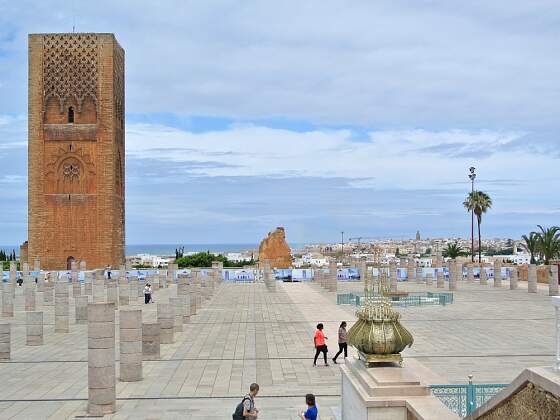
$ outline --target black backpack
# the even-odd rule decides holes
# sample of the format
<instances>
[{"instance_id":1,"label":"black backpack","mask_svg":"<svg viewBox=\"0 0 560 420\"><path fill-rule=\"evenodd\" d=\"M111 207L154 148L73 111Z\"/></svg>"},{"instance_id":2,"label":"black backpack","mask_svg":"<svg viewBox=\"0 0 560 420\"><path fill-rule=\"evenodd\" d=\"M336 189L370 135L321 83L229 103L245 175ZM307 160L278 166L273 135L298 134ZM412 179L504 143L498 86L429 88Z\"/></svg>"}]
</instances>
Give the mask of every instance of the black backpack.
<instances>
[{"instance_id":1,"label":"black backpack","mask_svg":"<svg viewBox=\"0 0 560 420\"><path fill-rule=\"evenodd\" d=\"M251 398L247 396L244 396L242 400L237 406L232 416L233 420L243 420L246 418L243 414L244 410L244 401L247 400L251 400Z\"/></svg>"}]
</instances>

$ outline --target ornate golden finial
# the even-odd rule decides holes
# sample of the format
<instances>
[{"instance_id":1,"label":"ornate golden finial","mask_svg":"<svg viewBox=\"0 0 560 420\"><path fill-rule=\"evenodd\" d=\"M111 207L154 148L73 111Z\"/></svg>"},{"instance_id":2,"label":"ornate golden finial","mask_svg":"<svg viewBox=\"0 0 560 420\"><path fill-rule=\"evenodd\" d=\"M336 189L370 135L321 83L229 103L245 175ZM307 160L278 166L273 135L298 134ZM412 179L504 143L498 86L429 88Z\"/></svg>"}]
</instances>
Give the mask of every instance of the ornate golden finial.
<instances>
[{"instance_id":1,"label":"ornate golden finial","mask_svg":"<svg viewBox=\"0 0 560 420\"><path fill-rule=\"evenodd\" d=\"M402 358L400 354L406 346L410 347L413 343L413 338L410 332L399 323L400 315L392 306L390 299L386 296L387 288L387 274L380 269L377 276L373 277L369 282L367 278L364 283L364 296L363 303L356 313L358 320L348 331L348 343L356 348L367 366L377 363L392 362L399 362L402 366Z\"/></svg>"}]
</instances>

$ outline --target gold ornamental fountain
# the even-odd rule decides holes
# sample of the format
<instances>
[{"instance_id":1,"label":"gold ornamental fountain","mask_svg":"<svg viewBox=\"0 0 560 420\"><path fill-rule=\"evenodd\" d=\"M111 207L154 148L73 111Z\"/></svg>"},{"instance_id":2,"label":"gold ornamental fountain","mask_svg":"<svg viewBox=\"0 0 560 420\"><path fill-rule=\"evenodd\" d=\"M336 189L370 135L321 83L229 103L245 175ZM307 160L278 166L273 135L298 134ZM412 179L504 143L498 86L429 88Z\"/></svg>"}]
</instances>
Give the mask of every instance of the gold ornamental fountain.
<instances>
[{"instance_id":1,"label":"gold ornamental fountain","mask_svg":"<svg viewBox=\"0 0 560 420\"><path fill-rule=\"evenodd\" d=\"M400 353L407 347L412 345L414 340L410 332L399 323L400 314L395 310L386 294L387 290L387 276L384 272L379 276L372 279L365 279L363 303L356 313L358 320L348 331L348 343L357 349L361 360L369 367L376 363L397 362L402 366L402 357Z\"/></svg>"}]
</instances>

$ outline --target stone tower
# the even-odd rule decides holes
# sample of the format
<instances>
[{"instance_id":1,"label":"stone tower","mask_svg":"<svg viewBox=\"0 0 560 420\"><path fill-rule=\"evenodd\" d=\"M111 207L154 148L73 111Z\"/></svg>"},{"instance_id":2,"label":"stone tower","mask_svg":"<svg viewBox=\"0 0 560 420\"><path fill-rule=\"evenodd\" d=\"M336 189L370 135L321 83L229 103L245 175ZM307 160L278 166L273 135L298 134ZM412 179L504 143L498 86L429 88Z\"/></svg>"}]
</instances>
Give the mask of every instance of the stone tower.
<instances>
[{"instance_id":1,"label":"stone tower","mask_svg":"<svg viewBox=\"0 0 560 420\"><path fill-rule=\"evenodd\" d=\"M80 33L61 34L29 34L28 201L28 254L30 261L39 256L42 269L67 269L72 261L86 260L88 267L117 266L124 261L125 217L124 192L124 51L112 34Z\"/></svg>"}]
</instances>

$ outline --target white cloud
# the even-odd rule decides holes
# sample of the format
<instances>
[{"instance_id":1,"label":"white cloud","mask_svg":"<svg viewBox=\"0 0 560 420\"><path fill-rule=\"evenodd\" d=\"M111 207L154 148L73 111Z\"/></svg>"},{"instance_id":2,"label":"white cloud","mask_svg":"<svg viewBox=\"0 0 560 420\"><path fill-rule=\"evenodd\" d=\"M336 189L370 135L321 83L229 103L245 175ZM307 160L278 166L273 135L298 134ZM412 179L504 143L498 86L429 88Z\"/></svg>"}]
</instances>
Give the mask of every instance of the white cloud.
<instances>
[{"instance_id":1,"label":"white cloud","mask_svg":"<svg viewBox=\"0 0 560 420\"><path fill-rule=\"evenodd\" d=\"M0 37L0 52L5 51L0 72L6 92L0 99L0 112L24 112L26 96L26 36L28 32L61 32L75 18L79 31L114 31L127 53L127 111L132 112L176 112L191 115L217 115L247 118L280 116L318 122L390 127L494 127L557 125L557 110L560 105L557 70L560 66L560 55L550 53L556 50L559 28L560 9L555 1L471 1L460 4L438 1L354 2L351 7L344 3L329 1L236 2L221 0L200 2L164 1L111 2L107 0L80 4L80 8L71 8L62 0L39 2L24 0L0 12L0 26L8 36Z\"/></svg>"},{"instance_id":2,"label":"white cloud","mask_svg":"<svg viewBox=\"0 0 560 420\"><path fill-rule=\"evenodd\" d=\"M370 142L356 142L351 140L353 133L349 130L320 130L300 132L250 125L235 125L226 130L200 133L194 133L164 126L147 124L130 124L127 130L127 155L134 159L154 159L176 165L184 164L185 173L207 176L253 176L347 178L354 188L438 188L447 183L445 188L456 189L455 181L467 181L466 170L472 164L477 164L485 179L514 179L519 169L519 159L526 158L528 153L514 150L508 151L508 143L521 137L525 133L517 132L496 132L488 130L470 132L463 130L455 130L431 132L426 130L384 131L370 132ZM478 160L476 153L471 157L445 157L444 148L459 144L465 149L471 146L486 147L492 152ZM525 167L536 169L545 164L553 169L547 175L551 180L556 174L554 158L544 155L533 154L524 163ZM536 174L524 169L523 177L526 181Z\"/></svg>"}]
</instances>

